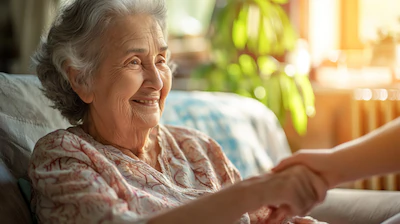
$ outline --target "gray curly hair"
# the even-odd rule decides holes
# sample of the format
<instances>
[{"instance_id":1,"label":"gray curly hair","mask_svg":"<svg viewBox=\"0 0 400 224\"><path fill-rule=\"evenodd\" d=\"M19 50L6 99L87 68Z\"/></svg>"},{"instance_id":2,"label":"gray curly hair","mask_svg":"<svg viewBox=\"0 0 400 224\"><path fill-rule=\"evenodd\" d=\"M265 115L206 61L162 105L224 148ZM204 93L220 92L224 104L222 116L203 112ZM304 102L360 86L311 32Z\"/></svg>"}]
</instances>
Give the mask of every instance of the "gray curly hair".
<instances>
[{"instance_id":1,"label":"gray curly hair","mask_svg":"<svg viewBox=\"0 0 400 224\"><path fill-rule=\"evenodd\" d=\"M33 61L38 76L42 84L44 94L53 102L52 106L60 111L62 115L68 119L71 124L75 125L83 122L84 117L88 110L88 104L82 101L71 87L67 74L63 65L67 60L71 66L80 72L79 76L77 81L86 85L90 88L94 74L102 57L102 53L103 46L101 40L102 35L114 18L141 13L149 14L154 17L160 26L164 33L164 37L167 38L166 19L166 7L165 0L76 0L61 7L61 11L53 23L47 35L42 37L41 43L33 57Z\"/></svg>"}]
</instances>

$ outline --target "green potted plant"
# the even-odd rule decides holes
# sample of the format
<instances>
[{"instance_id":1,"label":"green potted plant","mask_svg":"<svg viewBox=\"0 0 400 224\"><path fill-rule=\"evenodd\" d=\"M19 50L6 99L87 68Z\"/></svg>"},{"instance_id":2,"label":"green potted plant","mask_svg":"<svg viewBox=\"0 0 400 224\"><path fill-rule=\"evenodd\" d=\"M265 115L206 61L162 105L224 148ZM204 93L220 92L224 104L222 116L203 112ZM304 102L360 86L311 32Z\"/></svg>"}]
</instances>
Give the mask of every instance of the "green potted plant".
<instances>
[{"instance_id":1,"label":"green potted plant","mask_svg":"<svg viewBox=\"0 0 400 224\"><path fill-rule=\"evenodd\" d=\"M210 91L218 91L233 92L245 96L254 98L263 103L275 113L282 125L286 121L287 113L291 115L294 128L300 134L305 134L307 127L308 116L314 115L314 94L306 72L302 71L291 64L285 63L283 59L288 52L294 50L298 38L282 6L287 0L227 0L226 5L215 11L208 36L210 41L212 58L211 62L202 65L195 69L192 76L194 81L203 80L204 85L203 89Z\"/></svg>"}]
</instances>

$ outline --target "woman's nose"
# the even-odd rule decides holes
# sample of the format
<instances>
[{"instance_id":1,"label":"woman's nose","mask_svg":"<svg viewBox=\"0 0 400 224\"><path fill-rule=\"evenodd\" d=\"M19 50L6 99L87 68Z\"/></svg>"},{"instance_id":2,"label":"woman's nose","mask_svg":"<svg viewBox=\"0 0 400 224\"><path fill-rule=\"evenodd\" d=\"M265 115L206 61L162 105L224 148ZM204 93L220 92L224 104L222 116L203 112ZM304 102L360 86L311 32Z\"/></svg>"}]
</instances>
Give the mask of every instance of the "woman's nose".
<instances>
[{"instance_id":1,"label":"woman's nose","mask_svg":"<svg viewBox=\"0 0 400 224\"><path fill-rule=\"evenodd\" d=\"M158 70L156 66L151 67L153 68L148 69L145 79L145 81L144 85L149 88L151 88L158 91L162 89L163 87L163 81L161 76L161 72Z\"/></svg>"}]
</instances>

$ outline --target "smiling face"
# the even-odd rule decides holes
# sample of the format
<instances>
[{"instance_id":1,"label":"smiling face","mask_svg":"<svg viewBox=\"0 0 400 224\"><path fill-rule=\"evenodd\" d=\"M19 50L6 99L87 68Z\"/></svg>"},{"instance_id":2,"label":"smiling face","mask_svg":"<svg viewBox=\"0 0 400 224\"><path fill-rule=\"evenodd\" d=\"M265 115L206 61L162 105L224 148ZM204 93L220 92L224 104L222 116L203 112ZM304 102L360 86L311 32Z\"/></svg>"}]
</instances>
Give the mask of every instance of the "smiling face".
<instances>
[{"instance_id":1,"label":"smiling face","mask_svg":"<svg viewBox=\"0 0 400 224\"><path fill-rule=\"evenodd\" d=\"M133 147L133 139L138 138L138 134L152 128L158 124L164 107L165 100L171 88L171 72L166 62L167 46L161 28L153 17L146 15L136 15L115 19L104 35L104 56L94 77L90 94L83 99L89 106L88 121L90 130L94 130L107 142L113 143L125 148Z\"/></svg>"}]
</instances>

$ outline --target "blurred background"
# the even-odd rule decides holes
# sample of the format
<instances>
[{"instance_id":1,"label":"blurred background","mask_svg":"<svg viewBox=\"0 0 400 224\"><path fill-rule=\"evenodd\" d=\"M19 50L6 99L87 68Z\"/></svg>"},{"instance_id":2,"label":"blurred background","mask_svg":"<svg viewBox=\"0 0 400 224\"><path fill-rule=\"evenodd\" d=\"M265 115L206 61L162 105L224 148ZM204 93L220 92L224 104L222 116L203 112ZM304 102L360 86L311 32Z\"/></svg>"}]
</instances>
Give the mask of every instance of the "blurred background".
<instances>
[{"instance_id":1,"label":"blurred background","mask_svg":"<svg viewBox=\"0 0 400 224\"><path fill-rule=\"evenodd\" d=\"M178 66L173 82L173 88L177 90L199 90L232 92L254 98L263 103L275 113L284 128L293 152L303 147L314 149L332 147L373 130L400 115L400 9L400 1L396 0L166 0L169 8L169 43L173 59ZM35 72L30 68L30 57L36 48L41 36L49 25L56 14L58 6L70 0L0 0L0 72L19 74L30 74Z\"/></svg>"}]
</instances>

